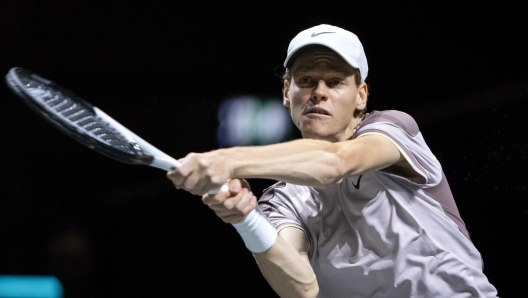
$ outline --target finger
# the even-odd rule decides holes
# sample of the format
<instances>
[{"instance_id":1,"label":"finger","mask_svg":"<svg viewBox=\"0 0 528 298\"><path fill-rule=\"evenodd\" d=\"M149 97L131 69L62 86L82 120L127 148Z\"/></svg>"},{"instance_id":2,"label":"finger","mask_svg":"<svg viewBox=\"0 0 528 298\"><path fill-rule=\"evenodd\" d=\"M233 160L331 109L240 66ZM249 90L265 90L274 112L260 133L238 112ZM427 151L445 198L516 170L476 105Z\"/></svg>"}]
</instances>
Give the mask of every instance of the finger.
<instances>
[{"instance_id":1,"label":"finger","mask_svg":"<svg viewBox=\"0 0 528 298\"><path fill-rule=\"evenodd\" d=\"M237 206L237 213L233 214L226 215L225 217L230 223L235 224L244 221L247 217L251 211L252 211L256 208L257 204L257 200L255 196L250 195L248 199L244 201L244 203L240 205Z\"/></svg>"},{"instance_id":2,"label":"finger","mask_svg":"<svg viewBox=\"0 0 528 298\"><path fill-rule=\"evenodd\" d=\"M240 212L244 214L244 218L253 210L257 207L257 200L256 196L251 195L246 204L245 204L240 208Z\"/></svg>"},{"instance_id":3,"label":"finger","mask_svg":"<svg viewBox=\"0 0 528 298\"><path fill-rule=\"evenodd\" d=\"M194 188L195 189L198 182L198 180L196 176L193 171L189 176L184 177L184 178L180 185L183 189L192 193L193 193Z\"/></svg>"},{"instance_id":4,"label":"finger","mask_svg":"<svg viewBox=\"0 0 528 298\"><path fill-rule=\"evenodd\" d=\"M227 199L223 203L219 204L209 205L210 208L216 212L219 216L230 215L234 215L239 214L245 217L248 213L248 209L254 208L255 204L251 202L253 195L249 193L247 189L244 189L240 194L235 197Z\"/></svg>"},{"instance_id":5,"label":"finger","mask_svg":"<svg viewBox=\"0 0 528 298\"><path fill-rule=\"evenodd\" d=\"M230 197L230 196L229 192L220 192L214 195L206 194L205 193L202 197L202 202L206 205L213 205L220 204Z\"/></svg>"},{"instance_id":6,"label":"finger","mask_svg":"<svg viewBox=\"0 0 528 298\"><path fill-rule=\"evenodd\" d=\"M240 191L242 188L242 184L240 180L241 179L231 179L228 184L229 190L232 195L237 195Z\"/></svg>"},{"instance_id":7,"label":"finger","mask_svg":"<svg viewBox=\"0 0 528 298\"><path fill-rule=\"evenodd\" d=\"M231 194L229 193L227 185L214 183L211 178L212 177L207 176L203 177L204 176L199 176L199 180L196 185L195 188L196 192L200 195L207 194L212 192L213 194L223 192L227 195L229 196Z\"/></svg>"},{"instance_id":8,"label":"finger","mask_svg":"<svg viewBox=\"0 0 528 298\"><path fill-rule=\"evenodd\" d=\"M181 188L181 185L185 177L180 174L180 173L176 171L174 172L168 172L167 174L167 178L174 184L177 189Z\"/></svg>"},{"instance_id":9,"label":"finger","mask_svg":"<svg viewBox=\"0 0 528 298\"><path fill-rule=\"evenodd\" d=\"M211 185L209 177L205 176L205 177L198 171L193 171L181 182L181 187L191 193L196 195L200 195L200 196L205 194L215 186Z\"/></svg>"},{"instance_id":10,"label":"finger","mask_svg":"<svg viewBox=\"0 0 528 298\"><path fill-rule=\"evenodd\" d=\"M193 167L193 162L192 158L191 154L189 154L184 158L182 158L178 160L180 163L180 167L178 167L177 172L180 172L182 175L187 176L190 172L190 171ZM190 157L191 155L191 159Z\"/></svg>"},{"instance_id":11,"label":"finger","mask_svg":"<svg viewBox=\"0 0 528 298\"><path fill-rule=\"evenodd\" d=\"M223 184L213 183L211 177L198 170L193 170L195 171L190 171L188 175L184 179L181 183L181 187L186 190L193 194L198 195L202 195L207 193L212 190L220 189Z\"/></svg>"},{"instance_id":12,"label":"finger","mask_svg":"<svg viewBox=\"0 0 528 298\"><path fill-rule=\"evenodd\" d=\"M257 204L257 200L255 196L249 195L242 201L242 202L233 209L228 212L223 213L221 217L225 218L227 220L231 223L237 223L241 222L246 219L246 218L249 214L249 213L255 209Z\"/></svg>"},{"instance_id":13,"label":"finger","mask_svg":"<svg viewBox=\"0 0 528 298\"><path fill-rule=\"evenodd\" d=\"M236 215L241 215L235 210L226 210L228 209L216 210L212 209L218 217L224 217Z\"/></svg>"},{"instance_id":14,"label":"finger","mask_svg":"<svg viewBox=\"0 0 528 298\"><path fill-rule=\"evenodd\" d=\"M240 179L242 187L245 188L246 188L251 191L251 187L248 181L244 179Z\"/></svg>"},{"instance_id":15,"label":"finger","mask_svg":"<svg viewBox=\"0 0 528 298\"><path fill-rule=\"evenodd\" d=\"M222 215L227 214L225 211L234 210L234 212L239 212L235 209L240 203L242 201L248 197L248 190L244 188L238 195L234 196L230 196L230 193L226 192L222 192L225 196L215 196L215 198L207 198L208 206L216 212L221 212Z\"/></svg>"},{"instance_id":16,"label":"finger","mask_svg":"<svg viewBox=\"0 0 528 298\"><path fill-rule=\"evenodd\" d=\"M237 223L243 221L248 215L252 210L254 210L257 204L257 199L246 189L244 189L241 194L243 194L242 198L239 202L234 208L228 209L222 204L211 205L209 206L215 213L219 217L226 223Z\"/></svg>"},{"instance_id":17,"label":"finger","mask_svg":"<svg viewBox=\"0 0 528 298\"><path fill-rule=\"evenodd\" d=\"M256 207L256 198L252 193L248 192L244 197L233 209L242 214L245 216L252 210Z\"/></svg>"},{"instance_id":18,"label":"finger","mask_svg":"<svg viewBox=\"0 0 528 298\"><path fill-rule=\"evenodd\" d=\"M189 168L189 166L186 158L183 158L178 160L179 164L180 162L180 167L173 171L167 172L167 176L173 183L177 188L182 188L182 184L186 177L189 175L190 171L184 168Z\"/></svg>"},{"instance_id":19,"label":"finger","mask_svg":"<svg viewBox=\"0 0 528 298\"><path fill-rule=\"evenodd\" d=\"M241 189L239 193L237 195L226 200L221 205L227 209L235 209L240 203L244 204L244 200L248 201L249 191L250 190L245 189Z\"/></svg>"}]
</instances>

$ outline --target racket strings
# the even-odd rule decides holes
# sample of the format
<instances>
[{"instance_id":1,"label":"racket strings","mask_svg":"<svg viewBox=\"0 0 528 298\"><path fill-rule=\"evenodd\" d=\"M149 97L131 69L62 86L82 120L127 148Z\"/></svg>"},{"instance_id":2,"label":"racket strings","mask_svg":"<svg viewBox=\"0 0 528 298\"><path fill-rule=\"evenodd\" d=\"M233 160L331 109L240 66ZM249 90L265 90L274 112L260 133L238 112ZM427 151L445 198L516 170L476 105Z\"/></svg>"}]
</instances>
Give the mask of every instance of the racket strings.
<instances>
[{"instance_id":1,"label":"racket strings","mask_svg":"<svg viewBox=\"0 0 528 298\"><path fill-rule=\"evenodd\" d=\"M131 143L117 131L99 118L90 108L57 91L47 89L46 85L30 82L25 85L27 91L44 107L65 120L91 135L110 145L115 148L127 153L137 155L142 155L141 149L135 143Z\"/></svg>"}]
</instances>

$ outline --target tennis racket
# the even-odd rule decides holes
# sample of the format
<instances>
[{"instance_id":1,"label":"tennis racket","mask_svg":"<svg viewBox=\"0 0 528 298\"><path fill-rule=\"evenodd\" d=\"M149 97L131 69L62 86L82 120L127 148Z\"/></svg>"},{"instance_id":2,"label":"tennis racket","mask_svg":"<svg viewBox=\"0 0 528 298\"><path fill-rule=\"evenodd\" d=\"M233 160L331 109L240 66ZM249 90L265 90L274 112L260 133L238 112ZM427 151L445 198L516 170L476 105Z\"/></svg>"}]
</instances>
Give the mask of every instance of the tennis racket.
<instances>
[{"instance_id":1,"label":"tennis racket","mask_svg":"<svg viewBox=\"0 0 528 298\"><path fill-rule=\"evenodd\" d=\"M19 67L13 67L6 76L6 82L10 89L17 95L34 111L67 135L84 145L106 156L123 163L137 165L146 165L168 171L176 171L181 164L176 160L147 142L119 123L102 111L61 86L30 71ZM208 193L215 194L221 189L216 189Z\"/></svg>"}]
</instances>

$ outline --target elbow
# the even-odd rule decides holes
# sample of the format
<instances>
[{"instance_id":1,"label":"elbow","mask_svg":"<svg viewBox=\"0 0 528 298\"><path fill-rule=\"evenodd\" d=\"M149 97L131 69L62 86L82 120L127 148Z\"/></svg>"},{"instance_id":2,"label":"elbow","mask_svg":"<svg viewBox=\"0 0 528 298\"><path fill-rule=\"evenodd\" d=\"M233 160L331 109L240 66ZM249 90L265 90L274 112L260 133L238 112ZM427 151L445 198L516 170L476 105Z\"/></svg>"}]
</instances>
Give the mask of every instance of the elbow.
<instances>
[{"instance_id":1,"label":"elbow","mask_svg":"<svg viewBox=\"0 0 528 298\"><path fill-rule=\"evenodd\" d=\"M287 293L289 294L284 293L284 295L280 295L281 297L310 298L315 298L319 293L319 288L317 278L315 274L312 270L308 270L304 271L304 274L297 276L293 286L289 289L296 289L292 292Z\"/></svg>"},{"instance_id":2,"label":"elbow","mask_svg":"<svg viewBox=\"0 0 528 298\"><path fill-rule=\"evenodd\" d=\"M306 297L311 297L316 298L318 296L319 290L318 285L316 285L316 287L309 293L310 295Z\"/></svg>"},{"instance_id":3,"label":"elbow","mask_svg":"<svg viewBox=\"0 0 528 298\"><path fill-rule=\"evenodd\" d=\"M319 292L319 288L317 283L315 283L315 284L305 291L301 297L304 298L316 298Z\"/></svg>"},{"instance_id":4,"label":"elbow","mask_svg":"<svg viewBox=\"0 0 528 298\"><path fill-rule=\"evenodd\" d=\"M317 281L317 280L314 273L312 279L309 283L305 283L300 287L298 287L297 292L296 297L301 298L316 298L319 292L319 289Z\"/></svg>"}]
</instances>

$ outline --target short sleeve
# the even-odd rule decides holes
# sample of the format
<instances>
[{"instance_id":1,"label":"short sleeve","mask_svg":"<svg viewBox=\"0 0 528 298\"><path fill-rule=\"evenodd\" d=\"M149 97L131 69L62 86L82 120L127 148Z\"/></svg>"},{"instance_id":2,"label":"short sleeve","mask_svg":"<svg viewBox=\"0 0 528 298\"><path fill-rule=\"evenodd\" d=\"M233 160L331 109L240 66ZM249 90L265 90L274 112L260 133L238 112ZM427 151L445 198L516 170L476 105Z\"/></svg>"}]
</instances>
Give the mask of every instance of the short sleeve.
<instances>
[{"instance_id":1,"label":"short sleeve","mask_svg":"<svg viewBox=\"0 0 528 298\"><path fill-rule=\"evenodd\" d=\"M424 185L431 187L437 185L442 179L442 167L425 142L416 122L410 115L399 111L392 110L390 111L375 111L367 115L356 130L355 136L356 138L374 134L385 136L395 144L397 148L414 170L418 174L425 179Z\"/></svg>"},{"instance_id":2,"label":"short sleeve","mask_svg":"<svg viewBox=\"0 0 528 298\"><path fill-rule=\"evenodd\" d=\"M289 194L285 182L279 182L266 189L258 202L260 207L269 220L275 227L279 231L286 227L294 227L299 229L306 233L306 231L303 225L294 202L291 200L292 194Z\"/></svg>"}]
</instances>

